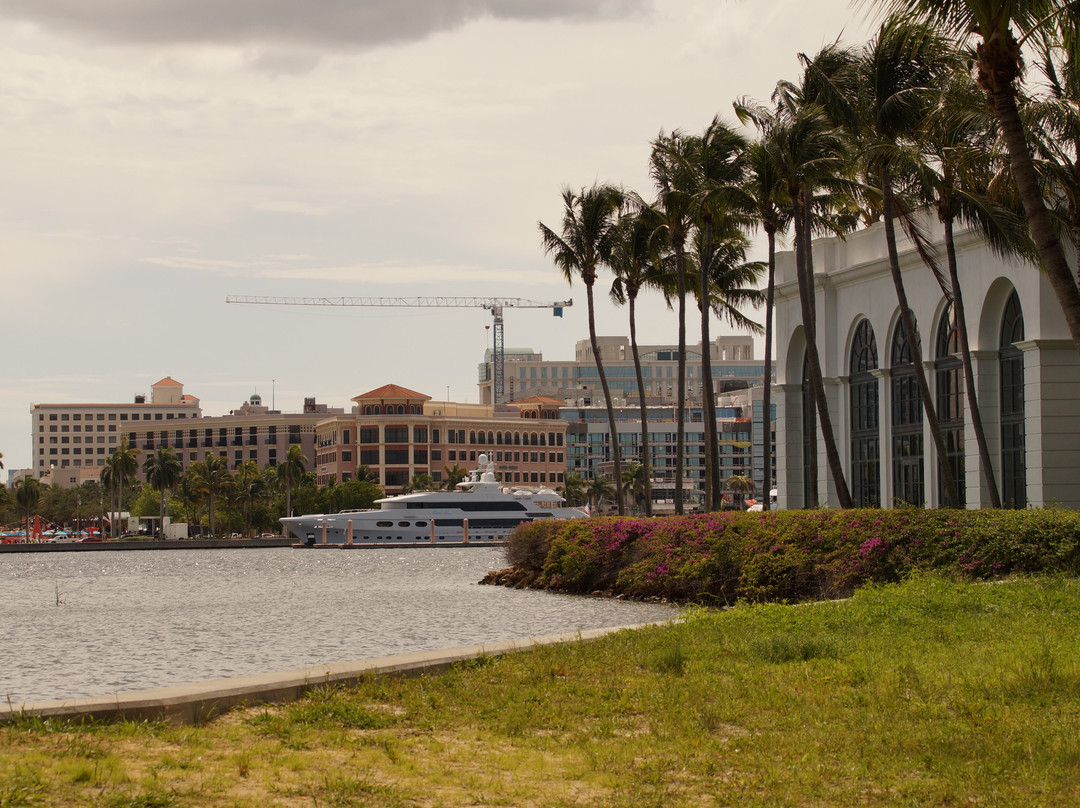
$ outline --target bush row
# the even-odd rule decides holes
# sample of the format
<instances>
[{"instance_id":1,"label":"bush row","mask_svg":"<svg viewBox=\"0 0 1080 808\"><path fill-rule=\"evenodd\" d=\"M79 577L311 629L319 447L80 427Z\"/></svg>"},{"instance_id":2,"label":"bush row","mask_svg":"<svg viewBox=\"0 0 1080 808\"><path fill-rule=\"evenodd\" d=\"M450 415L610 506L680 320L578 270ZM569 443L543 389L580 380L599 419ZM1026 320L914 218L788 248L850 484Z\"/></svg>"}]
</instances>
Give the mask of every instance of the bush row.
<instances>
[{"instance_id":1,"label":"bush row","mask_svg":"<svg viewBox=\"0 0 1080 808\"><path fill-rule=\"evenodd\" d=\"M1080 513L1059 509L1012 511L915 510L855 510L783 511L764 513L719 513L663 518L597 518L523 525L510 536L506 555L518 583L573 592L608 591L635 597L660 597L688 601L731 603L737 600L799 600L847 595L862 583L896 581L915 571L933 571L969 579L990 579L1017 573L1063 572L1080 575Z\"/></svg>"}]
</instances>

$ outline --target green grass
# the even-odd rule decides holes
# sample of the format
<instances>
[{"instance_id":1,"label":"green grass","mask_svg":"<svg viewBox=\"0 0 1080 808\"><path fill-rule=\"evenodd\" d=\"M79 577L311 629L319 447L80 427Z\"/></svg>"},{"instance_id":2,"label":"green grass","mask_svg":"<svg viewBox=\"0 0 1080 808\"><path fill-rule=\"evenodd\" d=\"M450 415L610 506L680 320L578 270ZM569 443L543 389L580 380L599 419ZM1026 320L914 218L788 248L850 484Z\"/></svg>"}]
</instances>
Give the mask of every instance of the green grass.
<instances>
[{"instance_id":1,"label":"green grass","mask_svg":"<svg viewBox=\"0 0 1080 808\"><path fill-rule=\"evenodd\" d=\"M171 728L156 724L76 727L28 720L0 730L0 807L28 805L155 806L635 806L1072 806L1080 804L1080 582L1053 578L971 585L926 578L860 590L848 601L801 605L742 605L727 611L689 610L681 623L612 635L604 639L492 658L419 679L370 679L353 688L322 688L296 704L240 710L199 727Z\"/></svg>"}]
</instances>

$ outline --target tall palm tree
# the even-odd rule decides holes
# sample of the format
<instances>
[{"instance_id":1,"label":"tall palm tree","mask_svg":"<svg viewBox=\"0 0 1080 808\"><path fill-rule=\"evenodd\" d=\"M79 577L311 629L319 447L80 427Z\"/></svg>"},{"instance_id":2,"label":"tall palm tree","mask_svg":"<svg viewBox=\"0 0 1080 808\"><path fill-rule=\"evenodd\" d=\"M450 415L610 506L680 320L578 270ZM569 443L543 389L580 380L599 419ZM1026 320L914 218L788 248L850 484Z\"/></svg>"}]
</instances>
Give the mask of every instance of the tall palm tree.
<instances>
[{"instance_id":1,"label":"tall palm tree","mask_svg":"<svg viewBox=\"0 0 1080 808\"><path fill-rule=\"evenodd\" d=\"M182 463L171 446L161 446L157 451L146 458L143 464L143 470L150 485L160 493L159 527L164 537L164 520L166 512L166 502L167 492L179 482L183 473Z\"/></svg>"},{"instance_id":2,"label":"tall palm tree","mask_svg":"<svg viewBox=\"0 0 1080 808\"><path fill-rule=\"evenodd\" d=\"M858 89L854 134L870 176L878 177L890 270L899 305L900 322L912 347L913 362L924 415L937 448L948 504L956 507L960 501L955 477L922 360L921 340L909 305L900 265L896 236L896 223L902 225L917 248L926 255L923 236L916 227L913 206L898 194L894 177L907 171L917 176L920 153L911 147L918 129L936 103L936 89L946 78L953 65L947 44L929 28L912 24L900 17L890 17L881 26L875 37L864 47L856 64Z\"/></svg>"},{"instance_id":3,"label":"tall palm tree","mask_svg":"<svg viewBox=\"0 0 1080 808\"><path fill-rule=\"evenodd\" d=\"M255 505L264 499L266 494L266 480L256 462L251 459L240 464L236 471L234 488L236 499L241 508L243 514L245 535L249 534L252 524L252 516Z\"/></svg>"},{"instance_id":4,"label":"tall palm tree","mask_svg":"<svg viewBox=\"0 0 1080 808\"><path fill-rule=\"evenodd\" d=\"M984 106L975 99L978 89L965 69L952 72L944 86L936 109L924 120L919 143L924 159L921 169L927 181L928 199L943 226L948 279L941 287L951 302L962 361L966 400L980 460L980 468L990 499L991 507L1000 508L1001 503L977 396L963 293L959 278L953 225L958 220L981 230L987 243L1000 255L1031 251L1027 245L1020 246L1022 219L989 197L989 188L995 169L992 126Z\"/></svg>"},{"instance_id":5,"label":"tall palm tree","mask_svg":"<svg viewBox=\"0 0 1080 808\"><path fill-rule=\"evenodd\" d=\"M619 498L619 514L624 513L621 492L621 451L614 413L614 404L604 369L595 326L594 287L599 267L607 263L611 256L618 212L623 200L623 193L612 185L594 185L590 188L583 188L578 192L564 187L562 196L564 206L561 232L557 233L542 222L538 222L543 250L551 257L569 283L578 276L586 288L590 340L607 408L611 449Z\"/></svg>"},{"instance_id":6,"label":"tall palm tree","mask_svg":"<svg viewBox=\"0 0 1080 808\"><path fill-rule=\"evenodd\" d=\"M226 492L232 481L232 476L229 470L226 458L220 455L208 453L199 468L200 476L198 483L208 500L208 525L211 536L215 535L215 498Z\"/></svg>"},{"instance_id":7,"label":"tall palm tree","mask_svg":"<svg viewBox=\"0 0 1080 808\"><path fill-rule=\"evenodd\" d=\"M37 507L42 494L42 486L36 478L30 477L25 477L18 480L14 485L14 494L16 503L25 515L25 537L29 542L30 534L30 516Z\"/></svg>"},{"instance_id":8,"label":"tall palm tree","mask_svg":"<svg viewBox=\"0 0 1080 808\"><path fill-rule=\"evenodd\" d=\"M649 254L649 236L655 225L649 221L644 211L623 210L616 229L615 240L609 264L615 275L611 291L611 298L620 305L624 303L628 305L630 340L639 397L640 440L640 462L645 467L643 499L645 516L652 516L651 489L651 466L647 398L637 337L636 301L642 289L657 286L660 282L658 271Z\"/></svg>"},{"instance_id":9,"label":"tall palm tree","mask_svg":"<svg viewBox=\"0 0 1080 808\"><path fill-rule=\"evenodd\" d=\"M715 395L713 387L710 326L712 307L705 302L713 298L712 283L714 279L710 264L714 256L713 243L719 237L727 237L733 232L741 196L735 190L745 175L745 138L716 116L701 135L686 138L687 150L677 150L671 157L675 160L688 159L680 174L691 197L697 233L698 282L696 288L701 324L702 353L701 364L706 456L705 492L707 509L718 509L720 497L719 450L717 441Z\"/></svg>"},{"instance_id":10,"label":"tall palm tree","mask_svg":"<svg viewBox=\"0 0 1080 808\"><path fill-rule=\"evenodd\" d=\"M111 475L117 489L117 500L116 519L117 523L113 528L113 536L122 526L119 514L123 511L123 488L125 480L134 480L138 467L138 456L141 452L138 448L128 446L127 438L123 436L119 447L110 457L107 461L111 471Z\"/></svg>"},{"instance_id":11,"label":"tall palm tree","mask_svg":"<svg viewBox=\"0 0 1080 808\"><path fill-rule=\"evenodd\" d=\"M692 184L687 167L691 161L691 145L687 137L678 132L668 134L662 133L653 141L650 157L650 173L656 189L656 198L649 208L649 215L658 223L652 237L653 248L658 260L662 260L662 252L670 253L669 263L673 274L678 313L677 416L674 510L677 515L682 515L684 506L683 482L685 471L686 368L686 245L694 227L695 203Z\"/></svg>"},{"instance_id":12,"label":"tall palm tree","mask_svg":"<svg viewBox=\"0 0 1080 808\"><path fill-rule=\"evenodd\" d=\"M998 123L1009 157L1012 176L1019 192L1042 267L1060 304L1074 344L1080 352L1080 289L1068 263L1061 239L1045 200L1017 101L1017 83L1024 69L1021 40L1017 39L1014 27L1025 38L1044 29L1059 18L1076 18L1078 12L1076 0L872 0L888 12L912 15L937 27L946 35L963 42L970 37L976 37L975 62L979 86L985 91Z\"/></svg>"},{"instance_id":13,"label":"tall palm tree","mask_svg":"<svg viewBox=\"0 0 1080 808\"><path fill-rule=\"evenodd\" d=\"M820 428L829 468L840 506L846 508L852 507L852 501L840 459L822 379L822 372L817 344L816 305L810 251L811 223L815 190L837 178L843 178L848 170L844 139L819 106L809 103L777 117L771 124L772 137L766 142L778 173L785 187L785 196L790 205L797 278L806 346L806 365L810 400L814 403L808 409L811 414L816 413L817 425L810 423L810 445L813 450L808 462L809 490L817 492L816 431ZM805 502L805 507L816 507L816 501Z\"/></svg>"},{"instance_id":14,"label":"tall palm tree","mask_svg":"<svg viewBox=\"0 0 1080 808\"><path fill-rule=\"evenodd\" d=\"M286 516L292 516L291 503L291 494L293 486L299 483L306 470L308 459L303 455L301 447L294 443L289 449L283 462L278 464L277 469L278 474L286 489Z\"/></svg>"},{"instance_id":15,"label":"tall palm tree","mask_svg":"<svg viewBox=\"0 0 1080 808\"><path fill-rule=\"evenodd\" d=\"M779 171L767 142L772 135L771 122L773 116L759 116L754 122L758 129L759 139L747 147L748 174L742 188L746 198L745 204L754 211L754 219L766 235L767 245L767 274L765 304L765 331L762 422L763 448L763 485L766 490L772 488L772 403L771 399L773 324L775 290L776 234L784 229L789 218L783 195L784 188ZM752 119L743 113L749 104L744 100L735 103L736 114L745 122ZM763 499L763 510L770 509L769 496Z\"/></svg>"},{"instance_id":16,"label":"tall palm tree","mask_svg":"<svg viewBox=\"0 0 1080 808\"><path fill-rule=\"evenodd\" d=\"M744 307L760 305L765 298L757 287L764 268L763 263L746 261L750 240L734 218L724 215L717 218L711 243L706 247L704 229L699 229L695 236L691 272L694 277L695 297L703 319L703 392L712 389L711 358L704 340L708 333L707 318L715 315L732 328L759 333L762 327L741 312ZM720 510L722 491L720 476L719 446L716 424L715 396L707 395L703 399L706 442L706 509ZM709 279L704 285L696 278L704 273L702 267L708 267ZM699 296L704 292L710 296L704 300Z\"/></svg>"}]
</instances>

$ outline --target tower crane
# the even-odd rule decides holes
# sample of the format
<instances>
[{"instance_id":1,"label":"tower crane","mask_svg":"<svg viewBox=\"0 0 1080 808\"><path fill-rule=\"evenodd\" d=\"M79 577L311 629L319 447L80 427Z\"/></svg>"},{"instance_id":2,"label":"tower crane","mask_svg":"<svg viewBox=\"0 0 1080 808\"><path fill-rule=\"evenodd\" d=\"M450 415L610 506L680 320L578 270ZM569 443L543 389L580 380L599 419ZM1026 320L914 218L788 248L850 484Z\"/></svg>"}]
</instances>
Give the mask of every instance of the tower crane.
<instances>
[{"instance_id":1,"label":"tower crane","mask_svg":"<svg viewBox=\"0 0 1080 808\"><path fill-rule=\"evenodd\" d=\"M226 298L226 303L273 305L402 307L413 308L424 307L482 308L491 311L493 319L493 404L500 404L504 395L504 331L503 308L539 308L552 309L553 315L561 318L564 308L572 306L572 300L545 302L514 298L455 297L439 296L417 297L288 297L231 295Z\"/></svg>"}]
</instances>

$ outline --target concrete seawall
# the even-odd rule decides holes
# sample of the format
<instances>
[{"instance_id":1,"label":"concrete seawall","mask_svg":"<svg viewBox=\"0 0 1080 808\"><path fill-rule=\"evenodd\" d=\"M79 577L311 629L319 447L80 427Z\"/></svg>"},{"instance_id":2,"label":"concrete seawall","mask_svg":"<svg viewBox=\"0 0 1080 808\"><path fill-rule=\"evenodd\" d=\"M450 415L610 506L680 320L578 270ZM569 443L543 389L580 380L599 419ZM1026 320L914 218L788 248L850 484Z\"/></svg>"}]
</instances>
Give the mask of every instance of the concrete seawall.
<instances>
[{"instance_id":1,"label":"concrete seawall","mask_svg":"<svg viewBox=\"0 0 1080 808\"><path fill-rule=\"evenodd\" d=\"M271 539L217 539L141 540L94 542L35 543L9 544L0 545L0 553L125 551L258 548L291 546L296 540L290 537L276 537Z\"/></svg>"},{"instance_id":2,"label":"concrete seawall","mask_svg":"<svg viewBox=\"0 0 1080 808\"><path fill-rule=\"evenodd\" d=\"M457 663L485 656L495 656L541 646L598 638L614 632L658 624L638 624L432 651L321 665L263 674L259 674L94 697L0 705L0 723L8 723L20 716L74 720L165 720L174 724L194 724L211 718L239 706L291 701L303 697L309 689L319 686L354 683L364 677L392 675L414 677L442 671Z\"/></svg>"}]
</instances>

